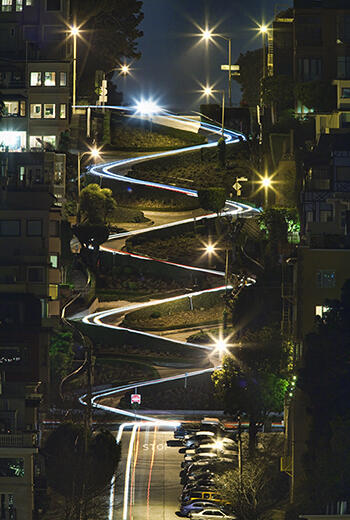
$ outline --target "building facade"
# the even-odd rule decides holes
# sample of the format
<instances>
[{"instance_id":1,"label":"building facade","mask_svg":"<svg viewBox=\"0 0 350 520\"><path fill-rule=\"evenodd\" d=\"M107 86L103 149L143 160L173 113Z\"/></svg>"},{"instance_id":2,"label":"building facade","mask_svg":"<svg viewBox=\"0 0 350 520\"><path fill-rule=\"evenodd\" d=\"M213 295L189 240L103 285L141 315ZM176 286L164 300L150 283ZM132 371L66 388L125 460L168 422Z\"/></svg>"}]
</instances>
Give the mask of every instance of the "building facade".
<instances>
[{"instance_id":1,"label":"building facade","mask_svg":"<svg viewBox=\"0 0 350 520\"><path fill-rule=\"evenodd\" d=\"M27 150L55 149L58 145L61 133L67 131L69 124L69 117L71 74L71 43L68 30L69 22L69 0L1 0L0 21L0 90L5 107L4 116L0 122L0 150L20 151Z\"/></svg>"}]
</instances>

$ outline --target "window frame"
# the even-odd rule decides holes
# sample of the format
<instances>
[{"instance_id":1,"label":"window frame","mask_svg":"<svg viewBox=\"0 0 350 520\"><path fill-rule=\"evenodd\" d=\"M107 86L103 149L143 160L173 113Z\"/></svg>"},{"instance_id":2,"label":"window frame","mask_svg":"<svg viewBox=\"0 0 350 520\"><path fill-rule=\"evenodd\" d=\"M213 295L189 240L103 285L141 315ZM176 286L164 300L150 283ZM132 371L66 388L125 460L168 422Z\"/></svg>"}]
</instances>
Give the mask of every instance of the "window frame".
<instances>
[{"instance_id":1,"label":"window frame","mask_svg":"<svg viewBox=\"0 0 350 520\"><path fill-rule=\"evenodd\" d=\"M31 103L30 106L30 119L42 119L43 113L43 105L40 103ZM40 107L40 115L36 116L32 115L32 106L34 109L35 105L36 107Z\"/></svg>"},{"instance_id":2,"label":"window frame","mask_svg":"<svg viewBox=\"0 0 350 520\"><path fill-rule=\"evenodd\" d=\"M37 266L33 265L35 266L27 266L26 279L28 283L45 283L45 271L43 266ZM31 280L29 276L30 269L31 270L32 270L35 269L41 272L42 275L40 280Z\"/></svg>"},{"instance_id":3,"label":"window frame","mask_svg":"<svg viewBox=\"0 0 350 520\"><path fill-rule=\"evenodd\" d=\"M42 78L43 80L42 74L44 74L40 71L31 71L30 74L30 87L41 87L42 85ZM39 78L40 78L38 83L34 84L33 84L32 80L32 76L33 74L37 74Z\"/></svg>"},{"instance_id":4,"label":"window frame","mask_svg":"<svg viewBox=\"0 0 350 520\"><path fill-rule=\"evenodd\" d=\"M67 87L67 72L64 71L60 71L59 74L59 86L62 87Z\"/></svg>"},{"instance_id":5,"label":"window frame","mask_svg":"<svg viewBox=\"0 0 350 520\"><path fill-rule=\"evenodd\" d=\"M316 271L316 287L319 289L332 289L336 288L336 270L332 269L320 269ZM332 272L333 274L333 279L331 284L327 280L326 275L327 277L327 272L330 276Z\"/></svg>"},{"instance_id":6,"label":"window frame","mask_svg":"<svg viewBox=\"0 0 350 520\"><path fill-rule=\"evenodd\" d=\"M19 219L1 219L0 222L0 238L19 237L21 236L21 220ZM3 234L2 229L2 223L4 222L17 222L18 224L18 232L14 234Z\"/></svg>"},{"instance_id":7,"label":"window frame","mask_svg":"<svg viewBox=\"0 0 350 520\"><path fill-rule=\"evenodd\" d=\"M27 219L26 224L26 236L31 237L35 237L39 238L43 236L43 223L42 219ZM40 234L35 233L35 234L29 232L29 224L33 222L40 222L40 228L41 226Z\"/></svg>"},{"instance_id":8,"label":"window frame","mask_svg":"<svg viewBox=\"0 0 350 520\"><path fill-rule=\"evenodd\" d=\"M44 71L43 76L44 74L43 80L44 78L43 85L43 86L48 87L55 87L56 85L56 71ZM49 74L53 75L53 83L51 83L47 84L46 81L49 81L46 76L46 75L50 75Z\"/></svg>"},{"instance_id":9,"label":"window frame","mask_svg":"<svg viewBox=\"0 0 350 520\"><path fill-rule=\"evenodd\" d=\"M54 103L44 103L43 106L43 111L42 109L43 115L43 119L55 119L56 117L56 104ZM53 108L53 115L46 115L45 110L46 112L48 106L52 106Z\"/></svg>"},{"instance_id":10,"label":"window frame","mask_svg":"<svg viewBox=\"0 0 350 520\"><path fill-rule=\"evenodd\" d=\"M60 103L59 106L59 119L67 119L67 107L66 103ZM64 115L61 114L64 113ZM62 111L63 108L63 113Z\"/></svg>"}]
</instances>

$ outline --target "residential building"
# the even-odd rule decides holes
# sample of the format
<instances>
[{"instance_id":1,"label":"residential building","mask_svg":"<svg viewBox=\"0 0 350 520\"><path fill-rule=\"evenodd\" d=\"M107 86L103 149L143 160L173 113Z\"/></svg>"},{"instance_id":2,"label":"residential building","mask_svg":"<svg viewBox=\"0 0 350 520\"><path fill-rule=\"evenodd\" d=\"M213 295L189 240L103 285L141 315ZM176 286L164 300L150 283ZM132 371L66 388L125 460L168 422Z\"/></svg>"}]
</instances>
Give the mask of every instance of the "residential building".
<instances>
[{"instance_id":1,"label":"residential building","mask_svg":"<svg viewBox=\"0 0 350 520\"><path fill-rule=\"evenodd\" d=\"M52 329L58 325L60 314L59 285L61 280L60 261L61 246L60 237L61 204L65 175L65 155L50 152L0 153L0 251L0 370L3 384L0 393L0 518L8 519L25 520L33 518L33 511L39 507L36 500L36 480L40 480L40 465L37 457L39 433L38 409L42 395L44 406L47 401L50 380L49 375L49 345Z\"/></svg>"},{"instance_id":2,"label":"residential building","mask_svg":"<svg viewBox=\"0 0 350 520\"><path fill-rule=\"evenodd\" d=\"M272 41L272 50L270 45L267 51L272 52L271 60L273 65L272 71L275 76L283 75L293 77L293 64L294 60L293 45L293 27L294 17L292 8L279 13L276 15L272 24L272 30L269 31L269 36L271 33Z\"/></svg>"},{"instance_id":3,"label":"residential building","mask_svg":"<svg viewBox=\"0 0 350 520\"><path fill-rule=\"evenodd\" d=\"M69 0L0 0L0 90L5 106L5 113L0 123L0 150L17 151L43 149L54 149L59 144L60 134L69 128L69 117L71 74L71 62L70 58L71 44L68 32Z\"/></svg>"}]
</instances>

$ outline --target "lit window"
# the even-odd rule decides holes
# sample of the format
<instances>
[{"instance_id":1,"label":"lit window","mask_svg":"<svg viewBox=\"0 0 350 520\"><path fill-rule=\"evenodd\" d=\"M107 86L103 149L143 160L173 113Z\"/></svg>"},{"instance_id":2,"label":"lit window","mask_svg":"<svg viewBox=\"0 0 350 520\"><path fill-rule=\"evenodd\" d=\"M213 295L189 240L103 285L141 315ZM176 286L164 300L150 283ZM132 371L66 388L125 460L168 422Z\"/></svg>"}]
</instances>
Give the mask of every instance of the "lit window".
<instances>
[{"instance_id":1,"label":"lit window","mask_svg":"<svg viewBox=\"0 0 350 520\"><path fill-rule=\"evenodd\" d=\"M67 73L65 72L60 72L59 75L59 84L62 88L62 86L66 86L67 84Z\"/></svg>"},{"instance_id":2,"label":"lit window","mask_svg":"<svg viewBox=\"0 0 350 520\"><path fill-rule=\"evenodd\" d=\"M47 86L55 86L56 84L56 73L54 72L45 72L44 75L44 85Z\"/></svg>"},{"instance_id":3,"label":"lit window","mask_svg":"<svg viewBox=\"0 0 350 520\"><path fill-rule=\"evenodd\" d=\"M32 6L33 4L33 0L26 0L26 6Z\"/></svg>"},{"instance_id":4,"label":"lit window","mask_svg":"<svg viewBox=\"0 0 350 520\"><path fill-rule=\"evenodd\" d=\"M26 145L26 131L0 131L0 151L6 151L1 148L7 148L11 151L24 151L22 150Z\"/></svg>"},{"instance_id":5,"label":"lit window","mask_svg":"<svg viewBox=\"0 0 350 520\"><path fill-rule=\"evenodd\" d=\"M41 86L41 77L42 73L40 72L31 72L30 75L30 86Z\"/></svg>"},{"instance_id":6,"label":"lit window","mask_svg":"<svg viewBox=\"0 0 350 520\"><path fill-rule=\"evenodd\" d=\"M20 104L20 115L21 117L25 117L26 115L26 103L25 101L21 101Z\"/></svg>"},{"instance_id":7,"label":"lit window","mask_svg":"<svg viewBox=\"0 0 350 520\"><path fill-rule=\"evenodd\" d=\"M20 166L19 171L19 179L22 183L24 181L25 177L25 168L24 166Z\"/></svg>"},{"instance_id":8,"label":"lit window","mask_svg":"<svg viewBox=\"0 0 350 520\"><path fill-rule=\"evenodd\" d=\"M23 0L16 0L16 11L18 12L23 10Z\"/></svg>"},{"instance_id":9,"label":"lit window","mask_svg":"<svg viewBox=\"0 0 350 520\"><path fill-rule=\"evenodd\" d=\"M2 11L7 12L12 11L12 0L2 0L1 5L2 7Z\"/></svg>"},{"instance_id":10,"label":"lit window","mask_svg":"<svg viewBox=\"0 0 350 520\"><path fill-rule=\"evenodd\" d=\"M58 298L58 285L56 284L49 284L49 296L51 299L52 300L57 300Z\"/></svg>"},{"instance_id":11,"label":"lit window","mask_svg":"<svg viewBox=\"0 0 350 520\"><path fill-rule=\"evenodd\" d=\"M30 136L30 148L42 148L42 136Z\"/></svg>"},{"instance_id":12,"label":"lit window","mask_svg":"<svg viewBox=\"0 0 350 520\"><path fill-rule=\"evenodd\" d=\"M326 315L325 314L331 309L328 306L317 305L315 308L315 316L318 316L322 318Z\"/></svg>"},{"instance_id":13,"label":"lit window","mask_svg":"<svg viewBox=\"0 0 350 520\"><path fill-rule=\"evenodd\" d=\"M65 119L66 117L66 104L60 104L60 119Z\"/></svg>"},{"instance_id":14,"label":"lit window","mask_svg":"<svg viewBox=\"0 0 350 520\"><path fill-rule=\"evenodd\" d=\"M21 234L21 224L20 220L0 220L0 236L5 237L9 237L20 236Z\"/></svg>"},{"instance_id":15,"label":"lit window","mask_svg":"<svg viewBox=\"0 0 350 520\"><path fill-rule=\"evenodd\" d=\"M43 136L43 141L48 144L55 148L56 146L56 136Z\"/></svg>"},{"instance_id":16,"label":"lit window","mask_svg":"<svg viewBox=\"0 0 350 520\"><path fill-rule=\"evenodd\" d=\"M58 267L58 254L50 254L49 261L51 265L51 267L57 269Z\"/></svg>"},{"instance_id":17,"label":"lit window","mask_svg":"<svg viewBox=\"0 0 350 520\"><path fill-rule=\"evenodd\" d=\"M30 107L30 118L41 118L42 116L42 105L40 104L31 104Z\"/></svg>"},{"instance_id":18,"label":"lit window","mask_svg":"<svg viewBox=\"0 0 350 520\"><path fill-rule=\"evenodd\" d=\"M38 237L42 236L42 221L38 219L34 219L36 220L27 220L27 236Z\"/></svg>"},{"instance_id":19,"label":"lit window","mask_svg":"<svg viewBox=\"0 0 350 520\"><path fill-rule=\"evenodd\" d=\"M45 299L40 299L41 309L41 317L43 318L47 318L48 316L48 305Z\"/></svg>"},{"instance_id":20,"label":"lit window","mask_svg":"<svg viewBox=\"0 0 350 520\"><path fill-rule=\"evenodd\" d=\"M44 268L42 267L28 267L27 270L27 281L29 282L36 283L40 283L44 282Z\"/></svg>"},{"instance_id":21,"label":"lit window","mask_svg":"<svg viewBox=\"0 0 350 520\"><path fill-rule=\"evenodd\" d=\"M24 478L24 458L4 458L0 457L0 477L7 477Z\"/></svg>"},{"instance_id":22,"label":"lit window","mask_svg":"<svg viewBox=\"0 0 350 520\"><path fill-rule=\"evenodd\" d=\"M55 104L44 104L44 118L55 118Z\"/></svg>"},{"instance_id":23,"label":"lit window","mask_svg":"<svg viewBox=\"0 0 350 520\"><path fill-rule=\"evenodd\" d=\"M341 94L341 98L344 99L349 99L350 97L350 88L342 88Z\"/></svg>"},{"instance_id":24,"label":"lit window","mask_svg":"<svg viewBox=\"0 0 350 520\"><path fill-rule=\"evenodd\" d=\"M318 270L316 274L316 284L318 288L335 288L336 286L336 275L335 271L331 270Z\"/></svg>"},{"instance_id":25,"label":"lit window","mask_svg":"<svg viewBox=\"0 0 350 520\"><path fill-rule=\"evenodd\" d=\"M5 107L4 114L6 116L18 116L19 106L19 102L17 101L4 101L4 109Z\"/></svg>"}]
</instances>

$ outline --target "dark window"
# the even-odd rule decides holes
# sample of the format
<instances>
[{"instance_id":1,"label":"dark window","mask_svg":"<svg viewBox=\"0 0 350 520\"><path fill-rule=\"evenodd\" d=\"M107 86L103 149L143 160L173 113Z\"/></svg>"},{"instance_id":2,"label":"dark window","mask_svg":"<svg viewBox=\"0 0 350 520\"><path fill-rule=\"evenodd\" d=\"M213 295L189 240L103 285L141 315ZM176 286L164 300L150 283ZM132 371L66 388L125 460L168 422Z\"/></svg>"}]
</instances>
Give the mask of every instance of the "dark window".
<instances>
[{"instance_id":1,"label":"dark window","mask_svg":"<svg viewBox=\"0 0 350 520\"><path fill-rule=\"evenodd\" d=\"M339 165L336 169L336 178L338 182L341 181L350 182L350 166L343 166L339 167Z\"/></svg>"},{"instance_id":2,"label":"dark window","mask_svg":"<svg viewBox=\"0 0 350 520\"><path fill-rule=\"evenodd\" d=\"M39 283L44 281L44 271L43 267L28 267L27 270L27 278L28 282Z\"/></svg>"},{"instance_id":3,"label":"dark window","mask_svg":"<svg viewBox=\"0 0 350 520\"><path fill-rule=\"evenodd\" d=\"M47 0L47 11L59 11L61 8L61 0Z\"/></svg>"},{"instance_id":4,"label":"dark window","mask_svg":"<svg viewBox=\"0 0 350 520\"><path fill-rule=\"evenodd\" d=\"M350 41L350 15L349 15L342 14L337 16L337 42L340 43L349 43Z\"/></svg>"},{"instance_id":5,"label":"dark window","mask_svg":"<svg viewBox=\"0 0 350 520\"><path fill-rule=\"evenodd\" d=\"M300 45L319 46L322 42L322 37L321 20L320 16L298 16L296 19L296 36L297 44Z\"/></svg>"},{"instance_id":6,"label":"dark window","mask_svg":"<svg viewBox=\"0 0 350 520\"><path fill-rule=\"evenodd\" d=\"M322 75L322 62L321 58L298 58L298 74L299 78L303 81L310 81L317 80L321 79Z\"/></svg>"},{"instance_id":7,"label":"dark window","mask_svg":"<svg viewBox=\"0 0 350 520\"><path fill-rule=\"evenodd\" d=\"M0 458L0 477L9 477L24 478L24 459L20 458Z\"/></svg>"},{"instance_id":8,"label":"dark window","mask_svg":"<svg viewBox=\"0 0 350 520\"><path fill-rule=\"evenodd\" d=\"M334 288L336 285L336 275L335 271L331 270L318 270L316 274L316 286L319 288Z\"/></svg>"},{"instance_id":9,"label":"dark window","mask_svg":"<svg viewBox=\"0 0 350 520\"><path fill-rule=\"evenodd\" d=\"M344 99L349 99L350 97L350 88L342 88L341 94L341 98Z\"/></svg>"},{"instance_id":10,"label":"dark window","mask_svg":"<svg viewBox=\"0 0 350 520\"><path fill-rule=\"evenodd\" d=\"M42 221L40 220L28 220L27 223L27 236L42 236Z\"/></svg>"},{"instance_id":11,"label":"dark window","mask_svg":"<svg viewBox=\"0 0 350 520\"><path fill-rule=\"evenodd\" d=\"M337 77L340 79L349 79L350 77L350 56L343 56L341 57L337 57Z\"/></svg>"},{"instance_id":12,"label":"dark window","mask_svg":"<svg viewBox=\"0 0 350 520\"><path fill-rule=\"evenodd\" d=\"M21 224L20 220L1 220L0 223L0 236L7 237L16 236L20 236L21 234Z\"/></svg>"}]
</instances>

